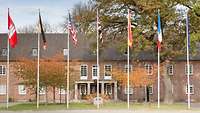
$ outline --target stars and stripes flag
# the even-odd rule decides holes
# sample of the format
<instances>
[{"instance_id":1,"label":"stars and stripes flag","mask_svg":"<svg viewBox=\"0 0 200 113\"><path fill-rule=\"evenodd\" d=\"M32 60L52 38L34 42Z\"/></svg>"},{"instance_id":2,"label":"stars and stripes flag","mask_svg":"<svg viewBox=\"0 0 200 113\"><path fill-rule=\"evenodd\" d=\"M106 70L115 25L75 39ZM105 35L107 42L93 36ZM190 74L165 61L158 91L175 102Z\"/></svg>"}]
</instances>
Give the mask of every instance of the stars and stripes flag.
<instances>
[{"instance_id":1,"label":"stars and stripes flag","mask_svg":"<svg viewBox=\"0 0 200 113\"><path fill-rule=\"evenodd\" d=\"M130 10L128 10L128 43L129 47L132 47L132 39L133 41L132 36L131 23L131 17Z\"/></svg>"},{"instance_id":2,"label":"stars and stripes flag","mask_svg":"<svg viewBox=\"0 0 200 113\"><path fill-rule=\"evenodd\" d=\"M159 10L158 13L158 22L157 31L158 35L157 46L159 49L161 48L162 36L161 21L160 16Z\"/></svg>"},{"instance_id":3,"label":"stars and stripes flag","mask_svg":"<svg viewBox=\"0 0 200 113\"><path fill-rule=\"evenodd\" d=\"M12 48L14 48L17 43L17 34L16 29L14 23L9 14L9 10L8 13L8 34L9 42Z\"/></svg>"},{"instance_id":4,"label":"stars and stripes flag","mask_svg":"<svg viewBox=\"0 0 200 113\"><path fill-rule=\"evenodd\" d=\"M77 45L78 40L77 37L77 31L73 23L72 22L70 12L69 15L68 27L70 34L71 39L72 38L74 45Z\"/></svg>"},{"instance_id":5,"label":"stars and stripes flag","mask_svg":"<svg viewBox=\"0 0 200 113\"><path fill-rule=\"evenodd\" d=\"M42 19L40 14L40 10L39 13L39 29L42 36L43 42L43 48L45 51L47 47L47 43L44 30L43 28Z\"/></svg>"},{"instance_id":6,"label":"stars and stripes flag","mask_svg":"<svg viewBox=\"0 0 200 113\"><path fill-rule=\"evenodd\" d=\"M103 42L103 36L101 23L99 18L99 14L97 12L97 22L98 26L97 31L98 29L99 39L102 44Z\"/></svg>"}]
</instances>

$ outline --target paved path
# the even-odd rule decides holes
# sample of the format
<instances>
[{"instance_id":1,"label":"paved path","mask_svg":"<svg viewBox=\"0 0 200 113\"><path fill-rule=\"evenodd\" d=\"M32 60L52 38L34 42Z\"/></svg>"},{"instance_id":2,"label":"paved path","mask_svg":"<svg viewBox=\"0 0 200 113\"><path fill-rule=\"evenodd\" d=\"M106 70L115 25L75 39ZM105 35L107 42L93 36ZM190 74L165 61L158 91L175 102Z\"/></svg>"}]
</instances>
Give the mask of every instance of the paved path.
<instances>
[{"instance_id":1,"label":"paved path","mask_svg":"<svg viewBox=\"0 0 200 113\"><path fill-rule=\"evenodd\" d=\"M132 110L60 110L56 111L15 111L17 112L9 111L0 111L0 113L200 113L200 111L195 111L185 110L181 111L175 110L177 111L173 110L168 110L170 111L164 110L134 110L136 111Z\"/></svg>"}]
</instances>

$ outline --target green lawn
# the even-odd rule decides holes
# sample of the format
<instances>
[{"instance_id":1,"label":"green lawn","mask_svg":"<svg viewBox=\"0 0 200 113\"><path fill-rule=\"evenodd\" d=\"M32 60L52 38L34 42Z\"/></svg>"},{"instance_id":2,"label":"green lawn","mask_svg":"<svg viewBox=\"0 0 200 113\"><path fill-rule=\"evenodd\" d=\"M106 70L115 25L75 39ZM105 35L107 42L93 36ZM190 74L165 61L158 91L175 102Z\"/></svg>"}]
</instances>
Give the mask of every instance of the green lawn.
<instances>
[{"instance_id":1,"label":"green lawn","mask_svg":"<svg viewBox=\"0 0 200 113\"><path fill-rule=\"evenodd\" d=\"M13 111L28 110L37 110L36 105L35 103L26 103L22 104L19 104L13 105L9 107L9 110ZM99 109L127 109L127 104L124 102L118 102L116 103L112 102L108 102L110 103L105 103L99 107L101 108ZM151 110L155 110L157 109L157 105L156 103L150 104L135 103L131 103L130 105L130 109L142 110L143 109ZM44 104L40 104L40 106L38 110L63 110L67 109L66 104L50 104L46 105ZM160 109L163 110L185 110L187 109L187 105L182 103L179 103L170 105L162 104L161 103ZM92 104L84 103L70 103L69 108L70 109L78 109L76 110L84 109L88 110L89 109L96 109L96 106ZM0 110L6 110L6 108L4 107L0 107Z\"/></svg>"}]
</instances>

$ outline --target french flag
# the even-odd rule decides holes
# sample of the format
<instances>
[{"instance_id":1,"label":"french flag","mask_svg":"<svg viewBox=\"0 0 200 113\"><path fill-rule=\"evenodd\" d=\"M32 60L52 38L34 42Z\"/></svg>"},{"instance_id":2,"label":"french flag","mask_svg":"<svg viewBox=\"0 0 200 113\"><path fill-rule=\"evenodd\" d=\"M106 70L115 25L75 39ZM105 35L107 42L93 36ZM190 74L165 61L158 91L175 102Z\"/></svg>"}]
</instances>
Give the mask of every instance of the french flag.
<instances>
[{"instance_id":1,"label":"french flag","mask_svg":"<svg viewBox=\"0 0 200 113\"><path fill-rule=\"evenodd\" d=\"M158 35L157 47L160 49L161 48L162 36L161 23L160 15L158 11L158 25L157 29Z\"/></svg>"}]
</instances>

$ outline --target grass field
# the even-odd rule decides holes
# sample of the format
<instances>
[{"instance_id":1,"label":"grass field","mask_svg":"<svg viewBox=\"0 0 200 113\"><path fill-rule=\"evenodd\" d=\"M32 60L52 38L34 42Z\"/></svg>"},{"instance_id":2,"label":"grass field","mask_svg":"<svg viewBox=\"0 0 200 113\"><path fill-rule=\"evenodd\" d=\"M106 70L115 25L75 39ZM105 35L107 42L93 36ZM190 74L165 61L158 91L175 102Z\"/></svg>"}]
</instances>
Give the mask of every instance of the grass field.
<instances>
[{"instance_id":1,"label":"grass field","mask_svg":"<svg viewBox=\"0 0 200 113\"><path fill-rule=\"evenodd\" d=\"M36 108L36 104L34 103L24 103L22 104L17 104L10 106L8 110L12 111L29 110L65 110L67 109L66 104L40 104L40 105L39 109ZM127 104L124 102L118 102L116 103L112 102L108 102L110 103L105 103L99 107L101 108L99 109L109 109L113 110L120 109L127 109ZM157 104L148 103L144 104L140 103L131 103L130 105L130 109L141 110L145 109L146 110L156 110L157 108ZM96 106L92 104L84 103L71 103L70 102L69 109L74 110L87 110L96 109ZM160 109L161 110L185 110L187 109L187 105L182 103L178 103L169 105L165 104L161 104ZM1 110L6 110L5 106L1 106L0 109Z\"/></svg>"}]
</instances>

